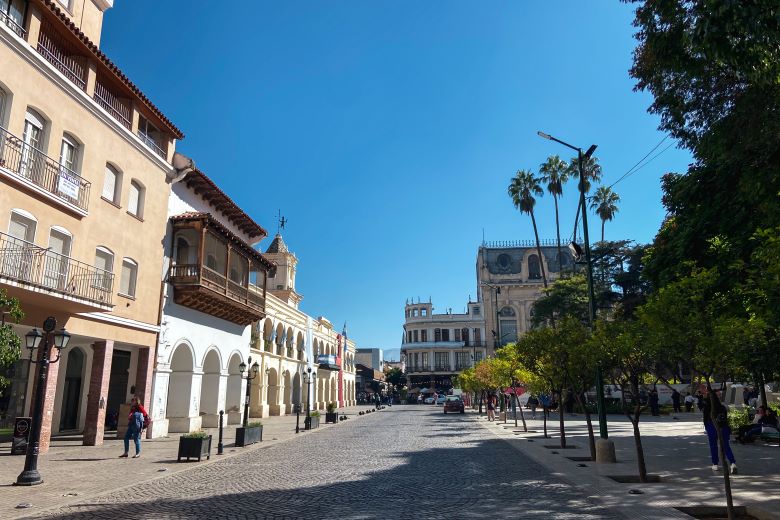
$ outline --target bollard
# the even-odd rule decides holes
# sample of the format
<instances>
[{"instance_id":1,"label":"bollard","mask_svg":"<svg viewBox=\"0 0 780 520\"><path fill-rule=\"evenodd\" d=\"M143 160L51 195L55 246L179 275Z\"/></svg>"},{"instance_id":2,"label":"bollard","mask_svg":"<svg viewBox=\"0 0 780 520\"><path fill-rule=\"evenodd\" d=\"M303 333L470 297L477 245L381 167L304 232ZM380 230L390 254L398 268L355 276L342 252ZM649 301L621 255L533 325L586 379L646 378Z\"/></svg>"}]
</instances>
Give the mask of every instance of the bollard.
<instances>
[{"instance_id":1,"label":"bollard","mask_svg":"<svg viewBox=\"0 0 780 520\"><path fill-rule=\"evenodd\" d=\"M224 447L223 444L223 423L224 411L220 409L219 416L219 425L218 440L217 455L222 455Z\"/></svg>"}]
</instances>

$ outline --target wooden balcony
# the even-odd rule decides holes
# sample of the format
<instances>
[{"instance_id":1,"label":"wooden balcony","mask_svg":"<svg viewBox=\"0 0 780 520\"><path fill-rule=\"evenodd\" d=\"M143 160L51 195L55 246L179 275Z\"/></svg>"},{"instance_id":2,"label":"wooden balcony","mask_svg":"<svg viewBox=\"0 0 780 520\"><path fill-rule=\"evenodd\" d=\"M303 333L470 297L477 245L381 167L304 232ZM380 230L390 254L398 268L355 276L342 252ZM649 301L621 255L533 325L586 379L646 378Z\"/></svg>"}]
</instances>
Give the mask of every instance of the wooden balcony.
<instances>
[{"instance_id":1,"label":"wooden balcony","mask_svg":"<svg viewBox=\"0 0 780 520\"><path fill-rule=\"evenodd\" d=\"M249 325L265 316L265 299L260 290L237 284L221 274L214 271L203 265L193 264L175 265L170 268L168 279L174 288L174 301L178 304L189 307L213 316L242 325Z\"/></svg>"}]
</instances>

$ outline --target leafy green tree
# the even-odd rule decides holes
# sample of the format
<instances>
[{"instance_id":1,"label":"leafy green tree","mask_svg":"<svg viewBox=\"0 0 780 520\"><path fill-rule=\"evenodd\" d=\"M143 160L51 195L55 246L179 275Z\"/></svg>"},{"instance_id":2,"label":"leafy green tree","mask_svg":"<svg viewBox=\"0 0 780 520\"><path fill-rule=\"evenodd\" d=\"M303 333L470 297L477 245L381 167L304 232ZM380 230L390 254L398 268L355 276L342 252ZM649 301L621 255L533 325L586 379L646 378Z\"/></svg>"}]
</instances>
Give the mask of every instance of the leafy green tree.
<instances>
[{"instance_id":1,"label":"leafy green tree","mask_svg":"<svg viewBox=\"0 0 780 520\"><path fill-rule=\"evenodd\" d=\"M548 157L546 161L540 165L541 181L547 185L547 191L553 196L555 209L557 250L559 269L561 269L561 261L562 257L559 218L558 199L562 196L563 190L563 185L569 180L570 166L557 155L553 155Z\"/></svg>"},{"instance_id":2,"label":"leafy green tree","mask_svg":"<svg viewBox=\"0 0 780 520\"><path fill-rule=\"evenodd\" d=\"M24 317L24 313L17 298L8 297L4 289L0 288L0 310L2 313L2 323L0 326L0 392L11 383L8 377L6 377L7 371L21 357L21 348L22 340L14 330L12 323L18 324ZM6 317L10 318L11 323L6 323Z\"/></svg>"},{"instance_id":3,"label":"leafy green tree","mask_svg":"<svg viewBox=\"0 0 780 520\"><path fill-rule=\"evenodd\" d=\"M547 288L542 290L542 296L535 301L532 306L532 327L550 326L563 317L568 316L575 317L583 323L589 323L589 299L585 275L577 274L571 277L557 279Z\"/></svg>"},{"instance_id":4,"label":"leafy green tree","mask_svg":"<svg viewBox=\"0 0 780 520\"><path fill-rule=\"evenodd\" d=\"M534 209L536 202L536 196L543 196L544 192L537 177L530 170L518 170L515 176L511 180L507 190L510 197L515 207L522 213L526 213L531 217L540 264L544 288L547 287L547 281L536 221L535 218Z\"/></svg>"},{"instance_id":5,"label":"leafy green tree","mask_svg":"<svg viewBox=\"0 0 780 520\"><path fill-rule=\"evenodd\" d=\"M385 373L385 380L389 383L396 387L400 387L405 380L402 370L399 368L395 367L388 369Z\"/></svg>"},{"instance_id":6,"label":"leafy green tree","mask_svg":"<svg viewBox=\"0 0 780 520\"><path fill-rule=\"evenodd\" d=\"M591 207L601 219L601 241L603 242L605 238L605 225L606 221L612 221L618 210L617 204L620 200L619 196L609 187L604 186L600 186L596 191L591 201Z\"/></svg>"}]
</instances>

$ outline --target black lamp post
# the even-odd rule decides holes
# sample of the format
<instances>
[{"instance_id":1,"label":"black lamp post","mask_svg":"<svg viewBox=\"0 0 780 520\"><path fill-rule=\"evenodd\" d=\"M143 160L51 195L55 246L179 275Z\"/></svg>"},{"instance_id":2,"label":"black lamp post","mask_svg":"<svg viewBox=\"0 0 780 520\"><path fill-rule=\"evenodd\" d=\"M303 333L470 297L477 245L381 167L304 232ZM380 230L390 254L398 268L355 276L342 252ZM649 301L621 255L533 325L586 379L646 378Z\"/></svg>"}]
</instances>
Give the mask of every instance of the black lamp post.
<instances>
[{"instance_id":1,"label":"black lamp post","mask_svg":"<svg viewBox=\"0 0 780 520\"><path fill-rule=\"evenodd\" d=\"M241 377L247 381L245 400L244 406L243 427L246 428L248 424L248 420L251 390L251 381L257 377L259 369L259 365L256 361L253 365L251 355L248 360L248 362L251 366L250 370L245 376L244 373L247 369L247 364L243 362L240 363L239 368Z\"/></svg>"},{"instance_id":2,"label":"black lamp post","mask_svg":"<svg viewBox=\"0 0 780 520\"><path fill-rule=\"evenodd\" d=\"M29 361L34 364L39 364L39 374L32 420L29 443L27 447L24 470L17 478L15 485L31 486L44 483L37 468L44 403L49 364L58 362L61 356L61 351L66 348L71 336L64 328L54 334L54 345L57 351L57 358L49 360L49 339L57 324L55 317L47 317L43 324L43 335L35 328L25 335L26 347L29 351ZM39 346L43 338L43 346L37 361L33 360L33 353Z\"/></svg>"},{"instance_id":3,"label":"black lamp post","mask_svg":"<svg viewBox=\"0 0 780 520\"><path fill-rule=\"evenodd\" d=\"M303 373L303 379L307 386L307 393L306 412L305 427L308 425L309 430L311 428L310 409L310 404L312 399L311 392L311 385L316 379L316 372L312 372L312 368L307 366L305 373ZM298 433L298 424L296 424L296 433Z\"/></svg>"}]
</instances>

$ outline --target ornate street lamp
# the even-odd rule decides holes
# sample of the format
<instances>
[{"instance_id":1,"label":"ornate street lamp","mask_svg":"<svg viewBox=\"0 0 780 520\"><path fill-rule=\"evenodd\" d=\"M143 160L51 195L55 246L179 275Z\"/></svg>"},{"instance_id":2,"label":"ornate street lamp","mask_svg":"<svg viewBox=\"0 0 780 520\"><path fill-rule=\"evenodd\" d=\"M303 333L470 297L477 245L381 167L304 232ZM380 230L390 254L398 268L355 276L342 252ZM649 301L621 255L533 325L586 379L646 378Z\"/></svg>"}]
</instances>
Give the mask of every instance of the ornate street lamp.
<instances>
[{"instance_id":1,"label":"ornate street lamp","mask_svg":"<svg viewBox=\"0 0 780 520\"><path fill-rule=\"evenodd\" d=\"M251 389L251 381L257 377L259 370L259 366L256 361L253 365L251 355L247 362L252 365L250 371L245 376L244 373L247 369L247 364L242 361L239 366L241 377L247 381L245 400L244 406L243 427L246 428L248 424L248 420Z\"/></svg>"},{"instance_id":2,"label":"ornate street lamp","mask_svg":"<svg viewBox=\"0 0 780 520\"><path fill-rule=\"evenodd\" d=\"M307 367L305 372L302 371L303 379L307 386L307 395L306 410L305 429L311 429L310 407L311 399L311 384L315 381L317 376L316 372L312 372L312 367ZM300 432L299 431L298 425L296 422L296 433Z\"/></svg>"},{"instance_id":3,"label":"ornate street lamp","mask_svg":"<svg viewBox=\"0 0 780 520\"><path fill-rule=\"evenodd\" d=\"M40 437L43 415L43 411L49 363L57 363L60 359L62 350L66 348L71 336L64 328L53 334L55 347L57 351L57 358L49 360L49 339L57 324L55 317L47 317L43 324L43 335L35 328L25 335L25 344L29 352L29 362L35 364L39 364L39 374L30 433L30 440L27 447L24 470L17 478L15 485L31 486L44 483L37 468L40 445ZM33 354L43 339L43 346L37 361L33 359Z\"/></svg>"}]
</instances>

